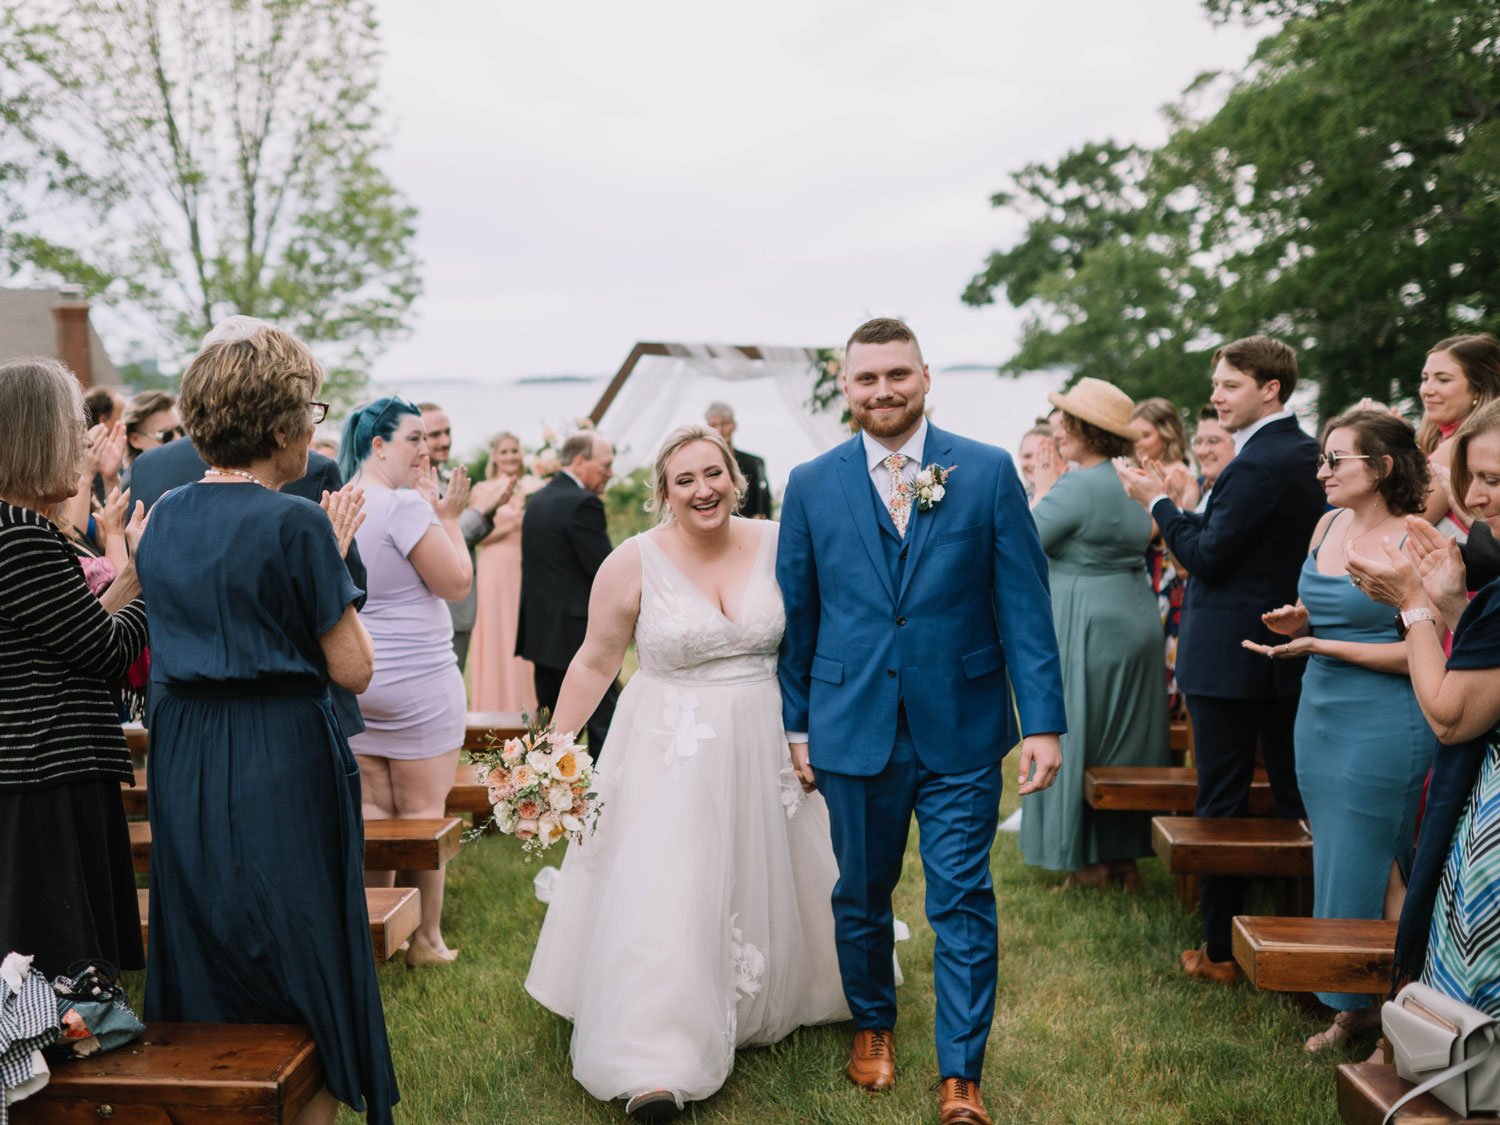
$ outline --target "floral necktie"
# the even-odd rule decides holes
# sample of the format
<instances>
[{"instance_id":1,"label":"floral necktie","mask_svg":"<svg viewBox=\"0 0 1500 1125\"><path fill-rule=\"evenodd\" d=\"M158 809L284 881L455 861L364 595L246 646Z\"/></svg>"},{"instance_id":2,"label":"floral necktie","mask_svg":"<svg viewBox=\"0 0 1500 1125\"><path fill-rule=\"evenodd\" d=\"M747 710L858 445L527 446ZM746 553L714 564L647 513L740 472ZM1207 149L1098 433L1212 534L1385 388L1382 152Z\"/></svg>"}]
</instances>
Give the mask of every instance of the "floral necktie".
<instances>
[{"instance_id":1,"label":"floral necktie","mask_svg":"<svg viewBox=\"0 0 1500 1125\"><path fill-rule=\"evenodd\" d=\"M910 515L912 498L910 484L905 477L903 471L908 459L903 453L892 453L884 461L890 472L890 486L888 496L888 509L900 537L904 539Z\"/></svg>"}]
</instances>

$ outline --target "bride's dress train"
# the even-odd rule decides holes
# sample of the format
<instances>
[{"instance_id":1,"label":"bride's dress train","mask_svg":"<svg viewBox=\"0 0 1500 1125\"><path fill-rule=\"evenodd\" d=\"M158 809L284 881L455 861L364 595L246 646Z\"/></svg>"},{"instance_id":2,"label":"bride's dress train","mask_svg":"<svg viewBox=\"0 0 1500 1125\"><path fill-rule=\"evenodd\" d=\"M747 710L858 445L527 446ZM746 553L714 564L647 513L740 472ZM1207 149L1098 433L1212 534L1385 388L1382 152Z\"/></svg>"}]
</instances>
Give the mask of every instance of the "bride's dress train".
<instances>
[{"instance_id":1,"label":"bride's dress train","mask_svg":"<svg viewBox=\"0 0 1500 1125\"><path fill-rule=\"evenodd\" d=\"M837 965L830 897L837 875L823 798L804 795L789 768L775 662L785 618L774 574L776 524L767 524L736 622L729 619L678 571L648 533L636 538L642 562L642 595L636 638L640 668L621 695L596 779L603 809L595 834L567 850L525 986L540 1003L574 1021L572 1052L575 1078L602 1101L668 1088L682 1101L705 1099L721 1087L732 1067L736 1047L773 1043L801 1025L849 1019Z\"/></svg>"}]
</instances>

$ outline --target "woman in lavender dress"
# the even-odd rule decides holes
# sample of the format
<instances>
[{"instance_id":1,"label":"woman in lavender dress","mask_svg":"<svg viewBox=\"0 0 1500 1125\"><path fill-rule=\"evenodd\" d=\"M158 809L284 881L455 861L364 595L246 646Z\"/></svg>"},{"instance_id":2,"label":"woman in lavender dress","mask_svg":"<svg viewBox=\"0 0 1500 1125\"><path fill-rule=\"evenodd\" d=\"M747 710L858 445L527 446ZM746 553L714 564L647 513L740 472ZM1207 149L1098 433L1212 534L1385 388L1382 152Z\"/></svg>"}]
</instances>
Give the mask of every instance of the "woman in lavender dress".
<instances>
[{"instance_id":1,"label":"woman in lavender dress","mask_svg":"<svg viewBox=\"0 0 1500 1125\"><path fill-rule=\"evenodd\" d=\"M472 564L458 523L470 493L465 469L456 470L442 498L428 456L418 407L389 396L355 411L346 422L340 447L342 472L365 489L365 520L355 536L368 572L368 598L361 616L376 647L374 678L359 702L366 730L349 741L361 768L365 820L441 818L465 735L466 693L452 645L452 624L446 601L462 601L472 584ZM407 953L407 966L444 963L458 955L445 945L440 928L445 873L441 869L400 873L402 885L413 885L421 891L421 921ZM397 872L367 871L367 886L391 886Z\"/></svg>"}]
</instances>

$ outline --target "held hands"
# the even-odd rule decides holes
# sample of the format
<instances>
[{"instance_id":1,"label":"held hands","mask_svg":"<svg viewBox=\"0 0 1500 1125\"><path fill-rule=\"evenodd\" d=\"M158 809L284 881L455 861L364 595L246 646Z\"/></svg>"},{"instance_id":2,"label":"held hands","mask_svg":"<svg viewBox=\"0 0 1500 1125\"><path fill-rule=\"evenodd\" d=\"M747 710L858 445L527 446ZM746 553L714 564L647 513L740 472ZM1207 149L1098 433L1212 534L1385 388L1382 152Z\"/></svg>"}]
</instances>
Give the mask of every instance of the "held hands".
<instances>
[{"instance_id":1,"label":"held hands","mask_svg":"<svg viewBox=\"0 0 1500 1125\"><path fill-rule=\"evenodd\" d=\"M809 761L809 750L807 742L789 744L792 766L794 772L804 792L810 793L816 791L816 782L813 770Z\"/></svg>"},{"instance_id":2,"label":"held hands","mask_svg":"<svg viewBox=\"0 0 1500 1125\"><path fill-rule=\"evenodd\" d=\"M363 509L365 499L363 489L351 483L332 493L324 490L319 504L327 514L333 528L341 557L347 557L347 552L356 532L366 518Z\"/></svg>"},{"instance_id":3,"label":"held hands","mask_svg":"<svg viewBox=\"0 0 1500 1125\"><path fill-rule=\"evenodd\" d=\"M1060 770L1062 761L1059 736L1054 733L1025 736L1022 740L1018 768L1018 794L1022 796L1048 788L1054 783Z\"/></svg>"}]
</instances>

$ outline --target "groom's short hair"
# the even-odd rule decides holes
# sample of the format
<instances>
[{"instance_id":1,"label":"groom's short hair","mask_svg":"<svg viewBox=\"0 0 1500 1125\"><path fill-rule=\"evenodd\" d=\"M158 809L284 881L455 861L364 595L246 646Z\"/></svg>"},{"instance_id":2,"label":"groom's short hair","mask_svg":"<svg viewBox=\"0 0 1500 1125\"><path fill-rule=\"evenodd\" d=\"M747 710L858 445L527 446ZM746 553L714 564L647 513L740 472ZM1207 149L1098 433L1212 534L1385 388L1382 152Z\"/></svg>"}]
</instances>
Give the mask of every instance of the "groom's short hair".
<instances>
[{"instance_id":1,"label":"groom's short hair","mask_svg":"<svg viewBox=\"0 0 1500 1125\"><path fill-rule=\"evenodd\" d=\"M875 345L893 342L905 342L911 344L920 362L922 358L921 348L913 332L903 321L893 318L874 318L859 326L851 335L846 345L845 353L855 344L870 344Z\"/></svg>"}]
</instances>

